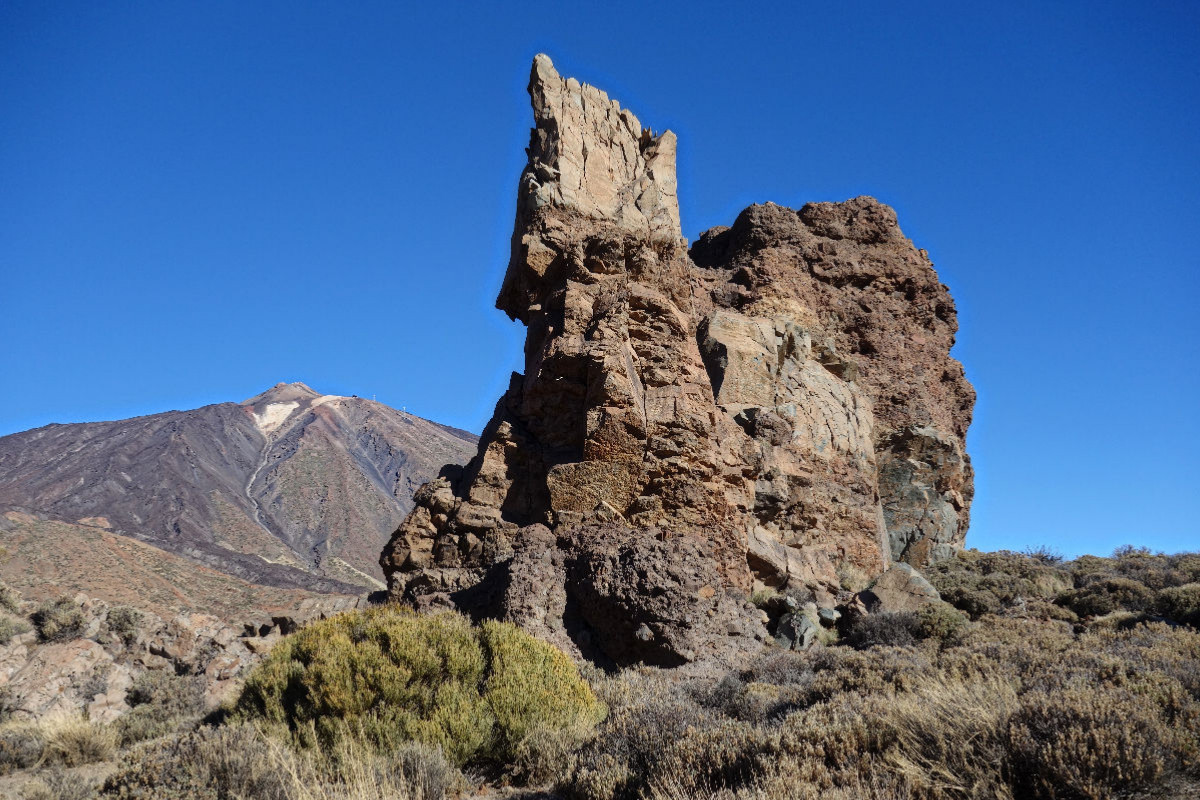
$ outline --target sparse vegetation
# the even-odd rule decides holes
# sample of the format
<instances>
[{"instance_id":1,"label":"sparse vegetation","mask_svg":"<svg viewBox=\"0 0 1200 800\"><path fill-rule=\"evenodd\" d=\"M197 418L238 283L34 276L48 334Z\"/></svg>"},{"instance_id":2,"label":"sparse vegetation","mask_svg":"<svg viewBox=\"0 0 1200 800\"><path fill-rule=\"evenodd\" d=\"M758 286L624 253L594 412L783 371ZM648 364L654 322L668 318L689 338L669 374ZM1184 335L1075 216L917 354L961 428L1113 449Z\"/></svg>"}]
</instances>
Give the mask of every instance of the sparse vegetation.
<instances>
[{"instance_id":1,"label":"sparse vegetation","mask_svg":"<svg viewBox=\"0 0 1200 800\"><path fill-rule=\"evenodd\" d=\"M12 721L0 725L0 775L32 767L41 761L46 742L46 738L42 727L34 723L19 721Z\"/></svg>"},{"instance_id":2,"label":"sparse vegetation","mask_svg":"<svg viewBox=\"0 0 1200 800\"><path fill-rule=\"evenodd\" d=\"M38 633L39 639L44 642L60 642L76 638L82 634L86 621L82 609L73 601L68 598L59 598L58 600L42 603L31 615L30 619Z\"/></svg>"},{"instance_id":3,"label":"sparse vegetation","mask_svg":"<svg viewBox=\"0 0 1200 800\"><path fill-rule=\"evenodd\" d=\"M20 800L92 800L98 788L95 781L77 773L54 767L42 772L21 786Z\"/></svg>"},{"instance_id":4,"label":"sparse vegetation","mask_svg":"<svg viewBox=\"0 0 1200 800\"><path fill-rule=\"evenodd\" d=\"M143 617L142 613L129 606L115 606L109 610L106 619L106 624L109 631L113 636L128 645L133 643L136 639L139 626Z\"/></svg>"},{"instance_id":5,"label":"sparse vegetation","mask_svg":"<svg viewBox=\"0 0 1200 800\"><path fill-rule=\"evenodd\" d=\"M949 603L934 603L916 612L857 617L804 653L770 646L743 668L723 675L685 677L677 672L638 667L609 675L589 668L586 682L564 654L510 626L488 621L478 626L453 613L420 616L391 607L340 615L287 636L250 676L221 722L202 722L203 699L197 679L158 671L140 676L127 695L132 710L108 727L78 720L55 726L15 722L0 725L0 773L30 770L23 797L85 799L97 790L73 765L110 758L123 746L120 764L98 791L100 797L136 799L439 800L468 792L460 767L520 785L549 789L568 800L859 800L1096 800L1121 797L1193 796L1200 793L1200 559L1125 549L1110 557L1061 561L1038 554L967 552L930 570ZM801 603L773 591L754 598L769 615Z\"/></svg>"},{"instance_id":6,"label":"sparse vegetation","mask_svg":"<svg viewBox=\"0 0 1200 800\"><path fill-rule=\"evenodd\" d=\"M143 673L134 682L127 693L126 701L132 708L113 724L124 746L166 735L177 729L184 723L197 721L206 710L202 681L192 676L179 676L161 671Z\"/></svg>"},{"instance_id":7,"label":"sparse vegetation","mask_svg":"<svg viewBox=\"0 0 1200 800\"><path fill-rule=\"evenodd\" d=\"M20 594L15 590L8 586L4 581L0 581L0 609L12 613L17 613L20 605Z\"/></svg>"},{"instance_id":8,"label":"sparse vegetation","mask_svg":"<svg viewBox=\"0 0 1200 800\"><path fill-rule=\"evenodd\" d=\"M12 616L6 613L0 612L0 646L8 645L14 637L25 633L32 629L30 625L23 620Z\"/></svg>"}]
</instances>

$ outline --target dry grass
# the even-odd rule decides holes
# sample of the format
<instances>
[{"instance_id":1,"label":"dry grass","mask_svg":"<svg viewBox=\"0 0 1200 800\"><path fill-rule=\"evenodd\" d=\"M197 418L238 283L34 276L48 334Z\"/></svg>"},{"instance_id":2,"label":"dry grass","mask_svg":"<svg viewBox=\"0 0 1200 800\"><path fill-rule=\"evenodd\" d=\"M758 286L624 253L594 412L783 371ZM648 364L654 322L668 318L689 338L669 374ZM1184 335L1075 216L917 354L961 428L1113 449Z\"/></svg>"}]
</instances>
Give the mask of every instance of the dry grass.
<instances>
[{"instance_id":1,"label":"dry grass","mask_svg":"<svg viewBox=\"0 0 1200 800\"><path fill-rule=\"evenodd\" d=\"M37 631L40 640L44 642L59 642L77 638L83 631L86 621L81 608L69 598L60 598L57 600L44 602L31 614L30 619Z\"/></svg>"},{"instance_id":2,"label":"dry grass","mask_svg":"<svg viewBox=\"0 0 1200 800\"><path fill-rule=\"evenodd\" d=\"M1125 550L1109 558L1061 562L1049 555L968 553L935 571L961 612L943 603L911 615L877 616L874 624L848 629L842 643L798 653L772 648L736 672L702 678L649 668L581 675L563 654L507 625L473 625L456 615L417 616L389 608L338 616L287 638L249 679L236 711L222 726L200 726L173 678L146 679L132 694L147 724L180 708L181 730L126 750L121 768L106 782L101 797L155 800L437 800L466 791L458 764L483 769L519 785L548 788L569 800L1048 800L1200 796L1200 632L1192 626L1200 595L1200 558ZM114 729L75 721L58 729L10 723L0 727L0 770L85 762L112 753Z\"/></svg>"},{"instance_id":3,"label":"dry grass","mask_svg":"<svg viewBox=\"0 0 1200 800\"><path fill-rule=\"evenodd\" d=\"M846 644L799 653L770 651L748 668L715 680L681 679L668 673L640 670L597 681L597 693L611 706L608 720L574 758L564 759L557 784L573 800L641 799L782 800L786 798L877 798L881 800L1058 800L1150 796L1169 785L1173 797L1200 796L1200 633L1187 626L1197 608L1200 558L1122 550L1110 558L1068 562L1042 555L968 553L939 567L934 578L959 608L978 617L973 624L937 605L922 614L884 615L848 631Z\"/></svg>"},{"instance_id":4,"label":"dry grass","mask_svg":"<svg viewBox=\"0 0 1200 800\"><path fill-rule=\"evenodd\" d=\"M440 800L461 783L461 776L438 750L415 744L404 745L383 756L361 740L345 736L332 749L293 749L286 733L246 724L201 729L130 754L119 770L106 781L100 796L144 800L223 800L230 797L251 800Z\"/></svg>"},{"instance_id":5,"label":"dry grass","mask_svg":"<svg viewBox=\"0 0 1200 800\"><path fill-rule=\"evenodd\" d=\"M43 724L44 747L42 759L43 764L75 767L111 759L116 752L119 740L116 731L110 726L94 723L82 718L61 718Z\"/></svg>"}]
</instances>

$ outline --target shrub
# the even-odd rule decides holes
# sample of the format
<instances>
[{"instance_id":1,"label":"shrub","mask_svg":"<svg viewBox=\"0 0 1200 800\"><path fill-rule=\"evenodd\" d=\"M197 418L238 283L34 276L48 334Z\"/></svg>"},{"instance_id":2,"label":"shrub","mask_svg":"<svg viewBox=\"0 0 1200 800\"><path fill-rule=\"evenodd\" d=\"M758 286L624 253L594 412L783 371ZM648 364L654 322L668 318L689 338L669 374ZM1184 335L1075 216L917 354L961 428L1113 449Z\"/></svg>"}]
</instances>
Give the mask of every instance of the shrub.
<instances>
[{"instance_id":1,"label":"shrub","mask_svg":"<svg viewBox=\"0 0 1200 800\"><path fill-rule=\"evenodd\" d=\"M1063 555L1055 549L1045 545L1029 547L1022 551L1022 554L1041 563L1051 565L1058 565L1064 561Z\"/></svg>"},{"instance_id":2,"label":"shrub","mask_svg":"<svg viewBox=\"0 0 1200 800\"><path fill-rule=\"evenodd\" d=\"M1148 610L1154 603L1154 592L1142 584L1129 578L1114 577L1093 581L1079 588L1064 593L1055 601L1082 617L1102 616L1119 610L1136 612Z\"/></svg>"},{"instance_id":3,"label":"shrub","mask_svg":"<svg viewBox=\"0 0 1200 800\"><path fill-rule=\"evenodd\" d=\"M82 634L86 621L81 608L67 597L52 601L48 601L40 605L33 613L30 618L42 642L60 642L76 638Z\"/></svg>"},{"instance_id":4,"label":"shrub","mask_svg":"<svg viewBox=\"0 0 1200 800\"><path fill-rule=\"evenodd\" d=\"M175 730L184 722L198 719L207 709L202 678L187 676L180 676L160 671L142 673L137 677L127 692L126 701L131 707L130 711L120 717L113 723L123 746L165 735Z\"/></svg>"},{"instance_id":5,"label":"shrub","mask_svg":"<svg viewBox=\"0 0 1200 800\"><path fill-rule=\"evenodd\" d=\"M856 622L846 635L846 643L857 649L863 649L879 646L909 646L915 644L919 637L920 623L916 614L912 612L882 612L868 615Z\"/></svg>"},{"instance_id":6,"label":"shrub","mask_svg":"<svg viewBox=\"0 0 1200 800\"><path fill-rule=\"evenodd\" d=\"M238 718L259 719L286 725L306 744L331 745L348 734L362 737L382 750L411 739L441 748L454 763L510 760L522 738L539 727L564 728L597 722L603 710L567 655L508 624L489 621L475 628L464 617L450 613L422 616L392 606L339 615L308 627L282 641L248 677L236 707Z\"/></svg>"},{"instance_id":7,"label":"shrub","mask_svg":"<svg viewBox=\"0 0 1200 800\"><path fill-rule=\"evenodd\" d=\"M1180 740L1152 706L1125 691L1102 685L1051 692L1034 692L1024 698L1009 727L1008 742L1014 784L1031 798L1083 798L1101 800L1153 785L1178 763Z\"/></svg>"},{"instance_id":8,"label":"shrub","mask_svg":"<svg viewBox=\"0 0 1200 800\"><path fill-rule=\"evenodd\" d=\"M927 571L927 576L940 593L943 599L966 613L974 620L986 614L994 614L1023 600L1036 599L1050 600L1060 593L1073 587L1070 575L1050 559L1041 554L1032 556L1006 551L984 553L974 550L964 550L952 557L933 564Z\"/></svg>"},{"instance_id":9,"label":"shrub","mask_svg":"<svg viewBox=\"0 0 1200 800\"><path fill-rule=\"evenodd\" d=\"M42 761L47 764L60 764L67 767L74 767L110 759L117 750L118 738L116 733L110 726L93 723L81 718L54 720L44 726L45 744Z\"/></svg>"},{"instance_id":10,"label":"shrub","mask_svg":"<svg viewBox=\"0 0 1200 800\"><path fill-rule=\"evenodd\" d=\"M8 645L14 637L26 633L31 629L28 623L23 620L16 618L4 613L0 613L0 646Z\"/></svg>"},{"instance_id":11,"label":"shrub","mask_svg":"<svg viewBox=\"0 0 1200 800\"><path fill-rule=\"evenodd\" d=\"M38 725L26 722L10 722L0 726L0 775L31 767L41 761L46 742L44 733Z\"/></svg>"},{"instance_id":12,"label":"shrub","mask_svg":"<svg viewBox=\"0 0 1200 800\"><path fill-rule=\"evenodd\" d=\"M0 580L0 609L7 611L11 613L15 613L19 610L20 602L20 593L10 587L4 582Z\"/></svg>"},{"instance_id":13,"label":"shrub","mask_svg":"<svg viewBox=\"0 0 1200 800\"><path fill-rule=\"evenodd\" d=\"M932 639L944 647L958 644L970 623L964 614L946 602L930 603L916 613L916 637L923 640Z\"/></svg>"},{"instance_id":14,"label":"shrub","mask_svg":"<svg viewBox=\"0 0 1200 800\"><path fill-rule=\"evenodd\" d=\"M131 644L136 640L139 626L143 617L141 612L129 606L115 606L109 610L106 620L106 624L111 634L127 645Z\"/></svg>"},{"instance_id":15,"label":"shrub","mask_svg":"<svg viewBox=\"0 0 1200 800\"><path fill-rule=\"evenodd\" d=\"M1200 627L1200 583L1190 583L1180 586L1167 588L1160 591L1155 599L1155 610L1163 616L1178 622Z\"/></svg>"}]
</instances>

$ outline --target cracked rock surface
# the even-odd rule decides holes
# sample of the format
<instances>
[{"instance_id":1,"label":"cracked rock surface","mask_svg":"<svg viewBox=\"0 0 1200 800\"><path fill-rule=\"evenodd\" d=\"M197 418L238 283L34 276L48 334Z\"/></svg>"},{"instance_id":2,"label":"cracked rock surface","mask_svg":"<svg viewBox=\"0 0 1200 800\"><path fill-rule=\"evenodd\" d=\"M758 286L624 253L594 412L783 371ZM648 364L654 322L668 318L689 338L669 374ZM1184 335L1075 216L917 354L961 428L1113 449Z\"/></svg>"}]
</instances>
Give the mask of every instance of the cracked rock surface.
<instances>
[{"instance_id":1,"label":"cracked rock surface","mask_svg":"<svg viewBox=\"0 0 1200 800\"><path fill-rule=\"evenodd\" d=\"M689 249L680 229L673 133L656 135L599 89L559 76L547 56L534 59L529 89L536 121L519 186L512 255L496 306L527 326L524 373L514 374L471 461L419 489L415 507L380 556L392 596L418 606L453 605L478 615L508 618L582 656L619 663L682 664L735 657L766 637L759 614L745 598L761 585L808 596L824 609L839 602L847 575L873 580L896 561L922 566L963 546L972 492L972 474L964 443L975 394L950 350L957 327L953 302L925 254L904 237L890 208L868 197L791 209L769 204L749 207L729 228L710 229Z\"/></svg>"}]
</instances>

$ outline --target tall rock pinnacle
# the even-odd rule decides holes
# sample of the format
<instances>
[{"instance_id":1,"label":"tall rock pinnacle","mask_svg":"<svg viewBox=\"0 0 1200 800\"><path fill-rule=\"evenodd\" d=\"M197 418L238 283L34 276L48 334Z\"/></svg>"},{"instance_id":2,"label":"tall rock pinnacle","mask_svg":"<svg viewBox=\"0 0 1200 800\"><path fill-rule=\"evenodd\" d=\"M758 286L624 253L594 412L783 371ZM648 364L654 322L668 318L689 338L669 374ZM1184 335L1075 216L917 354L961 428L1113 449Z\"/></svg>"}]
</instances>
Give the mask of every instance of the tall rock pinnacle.
<instances>
[{"instance_id":1,"label":"tall rock pinnacle","mask_svg":"<svg viewBox=\"0 0 1200 800\"><path fill-rule=\"evenodd\" d=\"M558 76L549 58L534 59L529 89L536 121L519 189L511 259L496 306L527 326L524 374L514 374L471 463L426 485L380 559L393 596L420 605L447 604L511 620L578 652L615 661L678 664L724 653L763 633L744 596L757 583L808 594L820 605L834 605L846 575L877 576L895 559L922 564L962 545L972 479L963 444L974 395L949 351L955 328L953 304L926 258L899 231L892 210L868 198L791 210L767 204L744 211L732 229L711 230L688 252L679 224L673 133L654 134L597 88Z\"/></svg>"}]
</instances>

